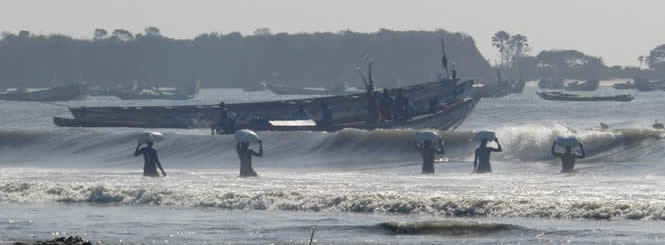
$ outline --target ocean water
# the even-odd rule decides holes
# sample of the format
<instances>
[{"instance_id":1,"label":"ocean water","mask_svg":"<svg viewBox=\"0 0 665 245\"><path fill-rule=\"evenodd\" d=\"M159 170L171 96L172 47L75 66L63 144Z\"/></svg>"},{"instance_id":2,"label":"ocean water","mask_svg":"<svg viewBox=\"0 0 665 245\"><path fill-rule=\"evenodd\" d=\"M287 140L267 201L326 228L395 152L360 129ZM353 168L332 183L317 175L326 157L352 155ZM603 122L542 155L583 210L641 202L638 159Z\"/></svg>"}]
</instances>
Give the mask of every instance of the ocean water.
<instances>
[{"instance_id":1,"label":"ocean water","mask_svg":"<svg viewBox=\"0 0 665 245\"><path fill-rule=\"evenodd\" d=\"M168 139L156 145L168 177L148 178L141 176L142 160L131 156L141 129L111 128L57 128L51 122L52 116L69 116L65 105L167 105L249 101L286 98L263 92L245 93L239 90L206 89L193 101L125 101L104 97L57 104L14 102L0 102L0 195L0 241L47 239L55 236L78 235L108 243L185 244L307 244L314 225L316 244L431 244L435 243L504 244L660 244L665 237L662 225L665 220L665 156L664 131L649 129L655 119L665 120L663 92L640 93L603 87L594 94L632 93L637 98L631 103L600 102L596 103L557 102L542 101L535 93L538 89L529 85L523 94L482 100L470 117L457 131L443 133L447 152L437 162L435 175L420 175L420 157L411 144L414 130L390 130L366 131L349 129L334 133L310 132L263 132L265 157L253 161L260 178L238 178L238 161L231 136L210 136L208 130L162 130ZM492 156L494 174L471 175L474 144L471 140L472 130L495 130L505 151ZM561 135L575 135L584 143L588 158L578 162L575 173L560 174L560 163L549 154L552 140ZM597 130L599 122L606 122L612 130Z\"/></svg>"}]
</instances>

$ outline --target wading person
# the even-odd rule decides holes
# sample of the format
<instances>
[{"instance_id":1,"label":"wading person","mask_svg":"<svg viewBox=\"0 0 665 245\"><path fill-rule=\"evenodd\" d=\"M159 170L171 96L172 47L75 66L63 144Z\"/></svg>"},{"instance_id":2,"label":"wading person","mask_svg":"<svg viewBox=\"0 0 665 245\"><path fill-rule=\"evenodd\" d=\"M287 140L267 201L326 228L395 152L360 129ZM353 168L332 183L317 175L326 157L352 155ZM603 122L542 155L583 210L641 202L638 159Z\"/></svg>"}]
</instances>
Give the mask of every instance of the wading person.
<instances>
[{"instance_id":1,"label":"wading person","mask_svg":"<svg viewBox=\"0 0 665 245\"><path fill-rule=\"evenodd\" d=\"M240 162L240 177L254 177L258 175L252 166L252 156L263 157L263 152L262 141L258 140L259 148L259 152L255 152L255 151L249 148L250 142L238 142L236 148Z\"/></svg>"},{"instance_id":2,"label":"wading person","mask_svg":"<svg viewBox=\"0 0 665 245\"><path fill-rule=\"evenodd\" d=\"M555 148L558 143L555 141L552 146L551 153L555 156L561 159L562 166L561 173L568 173L573 172L575 165L576 159L581 159L585 158L585 152L582 144L578 141L579 150L580 148L580 153L574 152L572 151L572 147L566 144L564 153L555 152Z\"/></svg>"},{"instance_id":3,"label":"wading person","mask_svg":"<svg viewBox=\"0 0 665 245\"><path fill-rule=\"evenodd\" d=\"M422 174L432 174L435 172L434 167L434 161L436 154L445 154L442 141L440 138L437 143L438 145L436 148L431 140L425 140L422 145L417 142L416 147L421 154L423 159L422 170Z\"/></svg>"},{"instance_id":4,"label":"wading person","mask_svg":"<svg viewBox=\"0 0 665 245\"><path fill-rule=\"evenodd\" d=\"M147 147L140 148L142 144L140 142L137 146L135 150L134 156L137 157L142 154L144 158L144 171L142 175L152 177L159 177L159 173L157 171L157 167L160 169L163 176L167 176L161 165L156 149L153 148L153 142L147 142Z\"/></svg>"},{"instance_id":5,"label":"wading person","mask_svg":"<svg viewBox=\"0 0 665 245\"><path fill-rule=\"evenodd\" d=\"M475 150L474 164L473 162L474 169L473 172L476 173L491 173L492 171L490 163L490 156L492 152L502 152L502 148L497 138L493 140L497 144L498 148L488 147L487 145L489 141L487 138L481 140L480 146Z\"/></svg>"}]
</instances>

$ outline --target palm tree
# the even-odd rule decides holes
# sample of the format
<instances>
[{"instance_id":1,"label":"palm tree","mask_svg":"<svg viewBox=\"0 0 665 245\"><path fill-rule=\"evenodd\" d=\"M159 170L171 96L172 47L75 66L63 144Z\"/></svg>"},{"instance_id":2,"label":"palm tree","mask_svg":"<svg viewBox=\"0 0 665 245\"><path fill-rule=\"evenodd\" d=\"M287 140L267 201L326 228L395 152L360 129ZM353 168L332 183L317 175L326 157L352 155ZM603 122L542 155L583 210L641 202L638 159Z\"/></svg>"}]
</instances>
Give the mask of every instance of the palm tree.
<instances>
[{"instance_id":1,"label":"palm tree","mask_svg":"<svg viewBox=\"0 0 665 245\"><path fill-rule=\"evenodd\" d=\"M640 62L639 70L642 70L643 66L643 64L647 61L647 57L645 56L639 56L638 58L639 64Z\"/></svg>"},{"instance_id":2,"label":"palm tree","mask_svg":"<svg viewBox=\"0 0 665 245\"><path fill-rule=\"evenodd\" d=\"M494 34L491 39L492 43L492 46L498 48L501 56L501 66L505 65L505 57L506 45L507 43L510 39L510 34L504 31L499 31Z\"/></svg>"},{"instance_id":3,"label":"palm tree","mask_svg":"<svg viewBox=\"0 0 665 245\"><path fill-rule=\"evenodd\" d=\"M515 58L517 58L521 57L525 55L529 49L528 41L527 37L520 34L511 37L511 38L507 43L510 50L511 56L507 57L508 63Z\"/></svg>"}]
</instances>

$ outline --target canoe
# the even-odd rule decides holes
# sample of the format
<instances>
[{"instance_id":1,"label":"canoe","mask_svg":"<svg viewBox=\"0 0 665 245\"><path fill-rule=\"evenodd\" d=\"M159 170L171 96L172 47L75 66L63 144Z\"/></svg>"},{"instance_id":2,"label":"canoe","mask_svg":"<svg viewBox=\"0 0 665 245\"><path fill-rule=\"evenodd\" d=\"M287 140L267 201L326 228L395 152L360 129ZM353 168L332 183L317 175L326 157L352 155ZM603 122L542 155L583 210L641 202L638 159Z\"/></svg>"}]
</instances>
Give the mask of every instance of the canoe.
<instances>
[{"instance_id":1,"label":"canoe","mask_svg":"<svg viewBox=\"0 0 665 245\"><path fill-rule=\"evenodd\" d=\"M267 124L258 125L247 122L237 123L236 128L249 129L256 131L323 131L332 132L341 130L347 128L351 128L371 130L377 129L424 128L428 128L442 130L454 130L462 124L471 113L479 101L481 97L465 97L459 99L455 102L443 106L442 109L434 113L428 113L419 115L404 121L393 121L383 122L372 125L363 120L355 122L342 123L338 123L326 126L290 126L282 125L274 126ZM125 127L148 128L192 128L193 124L186 123L178 124L174 123L158 125L154 122L136 121L123 121L119 120L111 121L84 120L55 117L53 119L56 125L62 127ZM209 126L205 123L198 125L204 128Z\"/></svg>"},{"instance_id":2,"label":"canoe","mask_svg":"<svg viewBox=\"0 0 665 245\"><path fill-rule=\"evenodd\" d=\"M539 88L544 89L563 89L564 87L564 81L561 79L544 79L546 78L539 80L538 84Z\"/></svg>"},{"instance_id":3,"label":"canoe","mask_svg":"<svg viewBox=\"0 0 665 245\"><path fill-rule=\"evenodd\" d=\"M191 87L183 89L167 90L144 90L140 91L130 90L114 90L111 94L123 100L154 100L158 99L165 100L188 100L193 98L199 93L200 89L200 82L196 81Z\"/></svg>"},{"instance_id":4,"label":"canoe","mask_svg":"<svg viewBox=\"0 0 665 245\"><path fill-rule=\"evenodd\" d=\"M69 127L131 127L154 128L209 128L214 122L215 115L219 109L219 105L185 105L187 106L105 107L69 107L74 119L59 118L54 119L55 125ZM302 105L311 118L321 118L321 103L325 102L334 116L332 124L339 125L364 121L367 117L367 93L342 96L333 96L303 99L245 103L226 104L226 109L236 115L235 120L238 125L250 125L250 122L273 120L292 120L291 115ZM403 93L418 110L416 115L423 115L433 98L448 104L455 102L460 98L473 95L475 91L472 88L473 80L462 81L456 80L443 80L436 82L427 82L402 88ZM388 91L396 95L396 88Z\"/></svg>"},{"instance_id":5,"label":"canoe","mask_svg":"<svg viewBox=\"0 0 665 245\"><path fill-rule=\"evenodd\" d=\"M545 100L560 101L577 101L581 102L602 101L606 101L627 102L631 101L635 98L631 95L625 94L626 95L603 96L586 96L574 94L565 93L557 92L536 92L540 97Z\"/></svg>"},{"instance_id":6,"label":"canoe","mask_svg":"<svg viewBox=\"0 0 665 245\"><path fill-rule=\"evenodd\" d=\"M584 82L578 81L572 82L567 84L564 89L568 91L594 91L598 89L599 87L600 81L598 80L590 80Z\"/></svg>"},{"instance_id":7,"label":"canoe","mask_svg":"<svg viewBox=\"0 0 665 245\"><path fill-rule=\"evenodd\" d=\"M612 85L613 88L619 90L635 89L637 88L635 84L630 81L625 82L627 83L616 83Z\"/></svg>"},{"instance_id":8,"label":"canoe","mask_svg":"<svg viewBox=\"0 0 665 245\"><path fill-rule=\"evenodd\" d=\"M71 85L61 86L43 90L27 92L10 92L0 93L0 100L19 101L33 101L42 102L61 101L65 101L74 100L79 98L83 96L82 89L81 85L77 84L73 84Z\"/></svg>"}]
</instances>

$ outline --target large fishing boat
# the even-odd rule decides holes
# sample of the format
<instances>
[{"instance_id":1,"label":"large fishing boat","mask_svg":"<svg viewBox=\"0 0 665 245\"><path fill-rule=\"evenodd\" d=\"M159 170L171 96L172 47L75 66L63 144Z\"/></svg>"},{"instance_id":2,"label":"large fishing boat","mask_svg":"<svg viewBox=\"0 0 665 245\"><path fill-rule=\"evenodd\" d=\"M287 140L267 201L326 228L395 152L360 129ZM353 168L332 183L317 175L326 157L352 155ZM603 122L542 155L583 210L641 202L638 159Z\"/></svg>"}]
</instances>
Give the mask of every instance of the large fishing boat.
<instances>
[{"instance_id":1,"label":"large fishing boat","mask_svg":"<svg viewBox=\"0 0 665 245\"><path fill-rule=\"evenodd\" d=\"M436 82L428 82L401 88L388 90L396 95L398 89L411 101L415 109L415 115L408 120L380 123L371 125L366 122L368 115L368 94L364 93L342 96L336 96L290 100L246 103L226 104L226 108L235 115L236 128L249 128L259 130L284 130L303 129L303 126L274 126L264 123L272 121L285 121L292 120L291 115L302 105L312 119L321 118L321 104L325 103L334 116L333 121L326 126L304 126L307 130L321 130L332 131L346 127L359 128L391 128L414 127L431 127L445 130L455 128L467 117L479 100L479 97L472 88L473 80L464 81L447 79ZM150 128L210 128L214 123L216 114L219 110L219 105L190 105L186 106L112 107L69 107L74 118L54 118L54 123L59 126L68 127L127 127ZM439 109L434 110L430 108L433 100L438 101Z\"/></svg>"}]
</instances>

